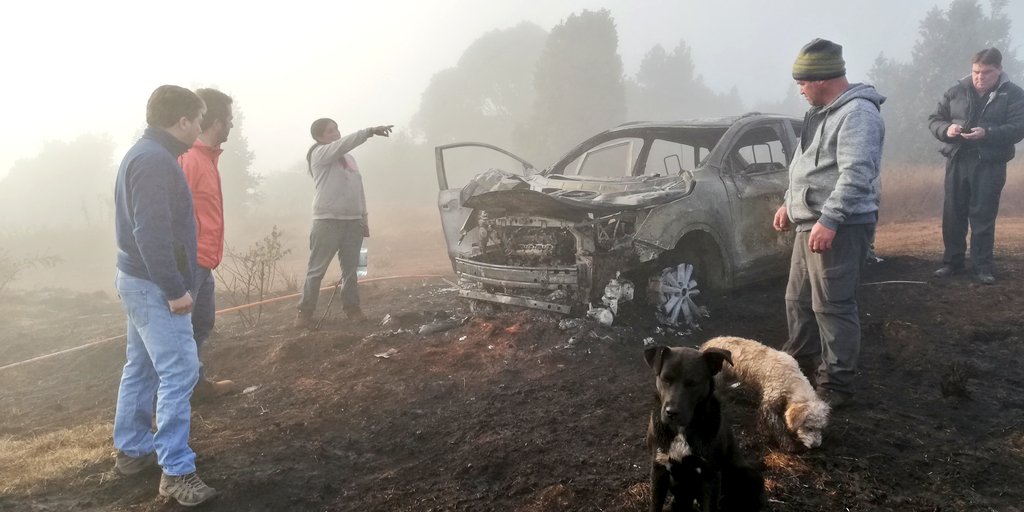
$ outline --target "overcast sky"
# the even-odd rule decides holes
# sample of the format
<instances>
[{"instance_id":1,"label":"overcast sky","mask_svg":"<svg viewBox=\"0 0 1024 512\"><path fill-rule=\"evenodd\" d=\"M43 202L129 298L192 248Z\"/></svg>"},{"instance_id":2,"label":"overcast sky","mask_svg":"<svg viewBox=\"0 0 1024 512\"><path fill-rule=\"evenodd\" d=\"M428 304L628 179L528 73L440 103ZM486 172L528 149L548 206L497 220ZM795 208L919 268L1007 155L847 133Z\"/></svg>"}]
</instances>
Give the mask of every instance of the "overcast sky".
<instances>
[{"instance_id":1,"label":"overcast sky","mask_svg":"<svg viewBox=\"0 0 1024 512\"><path fill-rule=\"evenodd\" d=\"M656 43L671 49L683 38L691 45L698 72L713 89L724 91L735 85L746 102L781 99L790 83L789 69L798 48L817 35L844 44L849 78L861 82L879 53L907 61L922 18L931 6L947 7L949 0L592 0L417 0L308 2L178 1L7 2L0 23L0 53L4 71L0 86L5 105L0 142L0 180L17 159L35 157L45 139L71 140L84 133L108 133L118 146L117 162L144 121L146 99L156 86L169 83L190 87L215 86L232 95L245 116L244 131L256 156L254 171L266 174L300 162L309 143L308 126L315 117L337 118L343 132L386 122L403 129L418 106L420 95L435 72L454 65L464 49L484 32L531 21L548 30L572 13L585 9L609 8L616 22L626 75L634 75L644 54ZM1013 0L1007 9L1014 23L1014 42L1023 41L1024 0Z\"/></svg>"}]
</instances>

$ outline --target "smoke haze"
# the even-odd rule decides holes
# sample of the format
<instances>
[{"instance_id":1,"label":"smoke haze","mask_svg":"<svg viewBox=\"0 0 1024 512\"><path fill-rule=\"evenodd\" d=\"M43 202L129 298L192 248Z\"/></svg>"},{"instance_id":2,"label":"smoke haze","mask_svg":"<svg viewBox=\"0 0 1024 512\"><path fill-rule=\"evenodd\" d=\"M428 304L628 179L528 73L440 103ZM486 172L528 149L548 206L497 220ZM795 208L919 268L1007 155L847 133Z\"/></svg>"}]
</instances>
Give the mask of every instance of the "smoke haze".
<instances>
[{"instance_id":1,"label":"smoke haze","mask_svg":"<svg viewBox=\"0 0 1024 512\"><path fill-rule=\"evenodd\" d=\"M66 261L55 269L25 274L55 287L72 282L62 267L90 276L88 286L107 287L113 264L111 196L116 165L144 126L146 100L160 84L218 88L235 98L235 128L222 159L229 243L242 248L280 224L301 268L312 193L304 162L311 120L325 116L336 119L343 134L371 125L395 124L397 133L389 140L372 139L354 152L362 167L375 226L376 260L405 236L388 224L411 212L438 231L426 238L444 258L436 220L433 145L472 138L509 148L541 168L585 136L626 120L737 114L754 109L796 114L807 107L793 88L789 70L798 48L816 36L842 43L850 81L867 81L880 55L897 63L911 60L923 21L931 9L948 10L952 0L775 1L743 0L559 0L524 2L454 0L370 2L289 2L285 4L186 1L157 4L112 0L88 2L17 2L6 7L0 26L5 74L0 90L8 102L0 149L0 249L22 257L61 255ZM604 102L594 105L592 122L572 125L537 97L575 79L589 84L587 75L539 79L533 69L566 70L575 65L603 71L607 89L586 91ZM1010 23L1007 62L1015 62L1024 2L996 2ZM660 79L689 83L685 94L653 96L644 81ZM554 32L594 43L591 55L549 41ZM954 66L948 83L970 71L967 60ZM993 12L988 2L977 2L985 13ZM668 66L677 73L671 76L658 73ZM1016 79L1024 70L1006 68Z\"/></svg>"}]
</instances>

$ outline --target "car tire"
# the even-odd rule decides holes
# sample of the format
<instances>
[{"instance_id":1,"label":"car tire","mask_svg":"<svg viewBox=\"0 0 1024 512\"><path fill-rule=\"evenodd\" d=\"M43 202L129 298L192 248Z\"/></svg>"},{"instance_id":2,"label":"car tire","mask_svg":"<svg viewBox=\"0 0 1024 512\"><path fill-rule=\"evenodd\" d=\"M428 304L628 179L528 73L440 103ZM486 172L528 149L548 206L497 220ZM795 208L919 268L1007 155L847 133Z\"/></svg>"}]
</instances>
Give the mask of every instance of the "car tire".
<instances>
[{"instance_id":1,"label":"car tire","mask_svg":"<svg viewBox=\"0 0 1024 512\"><path fill-rule=\"evenodd\" d=\"M706 313L709 296L719 295L724 289L722 266L716 259L707 256L707 253L716 253L705 246L703 251L691 249L668 251L646 267L644 278L647 292L644 296L648 310L653 313L659 323L681 327L687 326L684 315L677 311L675 315L677 320L674 325L668 320L673 314L664 310L669 300L686 300L682 297L689 297L689 312L692 326L696 321L694 315L699 316ZM660 289L664 280L677 281L683 277L684 271L682 266L690 265L686 270L686 282L681 285L684 291L666 294Z\"/></svg>"}]
</instances>

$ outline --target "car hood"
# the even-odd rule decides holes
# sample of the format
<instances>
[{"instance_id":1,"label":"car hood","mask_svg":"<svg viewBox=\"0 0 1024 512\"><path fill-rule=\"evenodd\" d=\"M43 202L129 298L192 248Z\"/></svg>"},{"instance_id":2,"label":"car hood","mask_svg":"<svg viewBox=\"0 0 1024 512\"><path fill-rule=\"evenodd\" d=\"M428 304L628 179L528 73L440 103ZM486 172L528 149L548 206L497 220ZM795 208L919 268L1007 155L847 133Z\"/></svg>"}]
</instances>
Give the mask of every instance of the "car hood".
<instances>
[{"instance_id":1,"label":"car hood","mask_svg":"<svg viewBox=\"0 0 1024 512\"><path fill-rule=\"evenodd\" d=\"M461 205L478 209L499 208L528 213L549 212L553 210L581 210L599 212L610 212L648 208L676 200L688 194L692 188L692 175L687 172L670 177L652 176L613 179L592 179L558 175L542 175L522 176L498 169L491 169L478 175L465 186L460 193Z\"/></svg>"}]
</instances>

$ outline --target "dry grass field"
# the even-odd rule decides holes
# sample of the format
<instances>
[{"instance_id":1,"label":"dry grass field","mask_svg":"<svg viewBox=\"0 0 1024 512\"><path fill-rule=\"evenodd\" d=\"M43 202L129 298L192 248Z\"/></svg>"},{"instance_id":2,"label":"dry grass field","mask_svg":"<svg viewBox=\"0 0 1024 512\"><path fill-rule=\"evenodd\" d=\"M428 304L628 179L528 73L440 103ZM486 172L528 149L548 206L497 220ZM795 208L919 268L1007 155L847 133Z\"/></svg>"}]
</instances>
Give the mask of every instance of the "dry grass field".
<instances>
[{"instance_id":1,"label":"dry grass field","mask_svg":"<svg viewBox=\"0 0 1024 512\"><path fill-rule=\"evenodd\" d=\"M235 379L247 392L194 406L192 440L202 477L222 493L203 510L446 511L454 510L535 511L647 510L649 462L642 443L654 382L642 358L643 339L690 347L716 335L741 335L778 347L785 340L783 282L776 280L706 300L712 314L697 332L675 334L647 321L605 328L589 320L565 329L545 314L510 311L474 315L443 279L418 277L365 283L363 294L367 313L378 322L389 315L390 323L349 324L335 311L319 332L292 329L293 301L268 304L259 327L249 327L230 314L221 316L204 361L213 377ZM725 405L742 450L765 474L772 511L1020 511L1024 502L1024 401L1018 361L1024 360L1024 221L1021 166L1015 166L1007 183L997 238L997 284L981 286L964 277L936 281L930 274L940 264L941 236L935 210L941 197L941 170L906 168L887 173L876 246L884 262L867 266L860 298L864 336L856 403L835 413L821 448L801 454L777 453L755 426L753 404L730 401ZM157 496L158 472L118 479L112 471L111 423L124 346L117 340L0 372L0 511L163 511L176 509ZM120 305L108 288L103 292L19 288L0 297L0 366L123 333ZM428 206L379 208L370 247L371 276L450 274L435 211ZM466 320L449 331L418 334L421 325L452 317ZM304 264L303 235L293 233L290 266Z\"/></svg>"}]
</instances>

